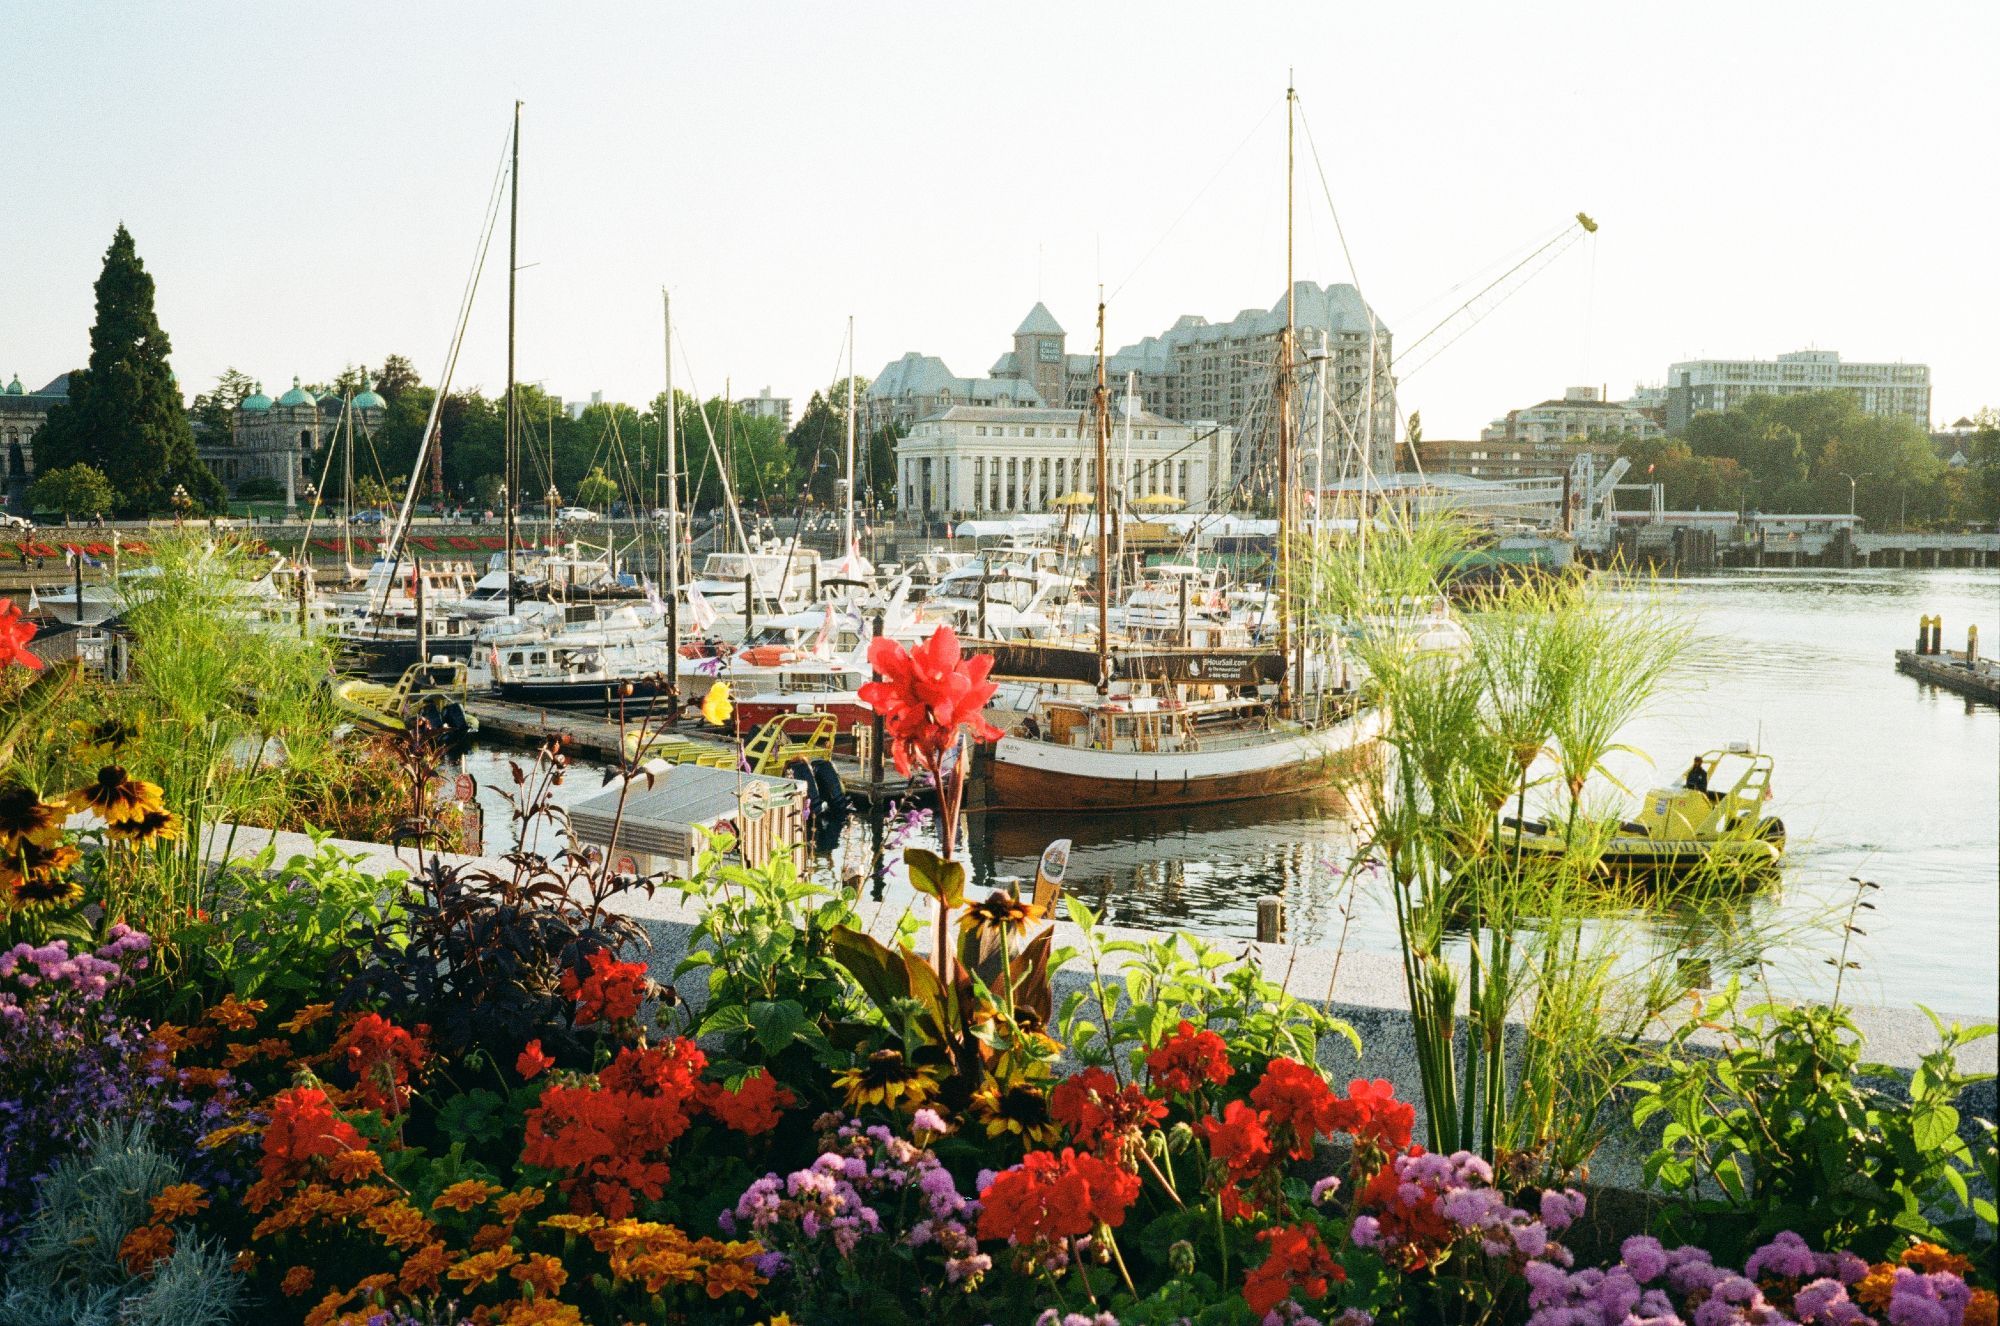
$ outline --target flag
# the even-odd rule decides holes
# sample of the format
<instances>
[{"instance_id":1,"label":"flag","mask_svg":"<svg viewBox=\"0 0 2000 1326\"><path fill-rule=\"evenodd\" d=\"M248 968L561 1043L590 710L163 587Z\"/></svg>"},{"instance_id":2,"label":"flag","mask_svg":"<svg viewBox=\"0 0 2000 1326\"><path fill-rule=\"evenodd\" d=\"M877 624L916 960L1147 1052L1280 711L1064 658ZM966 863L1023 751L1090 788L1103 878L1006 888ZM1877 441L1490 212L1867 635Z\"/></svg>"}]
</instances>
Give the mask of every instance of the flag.
<instances>
[{"instance_id":1,"label":"flag","mask_svg":"<svg viewBox=\"0 0 2000 1326\"><path fill-rule=\"evenodd\" d=\"M695 631L705 631L717 621L717 614L697 586L691 585L687 588L691 623Z\"/></svg>"},{"instance_id":2,"label":"flag","mask_svg":"<svg viewBox=\"0 0 2000 1326\"><path fill-rule=\"evenodd\" d=\"M821 655L827 646L834 617L834 609L829 605L824 610L822 623L814 639L810 652L816 656Z\"/></svg>"}]
</instances>

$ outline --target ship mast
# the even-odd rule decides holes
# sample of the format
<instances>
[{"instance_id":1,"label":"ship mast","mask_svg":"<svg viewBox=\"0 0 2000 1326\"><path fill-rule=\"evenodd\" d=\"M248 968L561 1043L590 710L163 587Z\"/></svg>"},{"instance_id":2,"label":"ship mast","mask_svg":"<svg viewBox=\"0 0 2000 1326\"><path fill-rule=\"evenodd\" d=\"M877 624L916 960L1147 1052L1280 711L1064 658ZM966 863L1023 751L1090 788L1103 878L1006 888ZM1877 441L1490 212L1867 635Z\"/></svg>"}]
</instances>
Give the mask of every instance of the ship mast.
<instances>
[{"instance_id":1,"label":"ship mast","mask_svg":"<svg viewBox=\"0 0 2000 1326\"><path fill-rule=\"evenodd\" d=\"M1109 474L1108 470L1109 422L1105 366L1105 307L1101 284L1097 312L1096 374L1093 397L1096 456L1097 560L1097 616L1098 692L1108 695L1111 672L1108 645L1108 607L1110 592Z\"/></svg>"},{"instance_id":2,"label":"ship mast","mask_svg":"<svg viewBox=\"0 0 2000 1326\"><path fill-rule=\"evenodd\" d=\"M1293 500L1292 462L1291 377L1296 333L1293 273L1293 177L1295 88L1287 86L1286 186L1286 324L1282 336L1276 376L1277 454L1277 478L1278 492L1276 566L1277 646L1284 665L1279 688L1279 710L1285 717L1291 714L1294 696L1293 635L1290 604L1292 583L1291 560Z\"/></svg>"},{"instance_id":3,"label":"ship mast","mask_svg":"<svg viewBox=\"0 0 2000 1326\"><path fill-rule=\"evenodd\" d=\"M515 508L519 498L519 427L517 418L515 350L518 206L518 172L521 101L515 103L509 176L510 198L510 219L508 261L508 312L506 404L503 445L503 493L507 610L510 615L515 611Z\"/></svg>"},{"instance_id":4,"label":"ship mast","mask_svg":"<svg viewBox=\"0 0 2000 1326\"><path fill-rule=\"evenodd\" d=\"M851 314L848 327L845 438L845 491L842 554L843 559L849 558L854 551L855 485L855 458L856 436L854 366L854 327ZM854 574L855 567L849 565L849 574Z\"/></svg>"},{"instance_id":5,"label":"ship mast","mask_svg":"<svg viewBox=\"0 0 2000 1326\"><path fill-rule=\"evenodd\" d=\"M663 337L665 364L664 462L667 481L666 497L667 549L665 576L667 643L667 688L673 719L679 718L678 669L678 619L680 536L678 493L677 412L673 384L670 296L663 286Z\"/></svg>"}]
</instances>

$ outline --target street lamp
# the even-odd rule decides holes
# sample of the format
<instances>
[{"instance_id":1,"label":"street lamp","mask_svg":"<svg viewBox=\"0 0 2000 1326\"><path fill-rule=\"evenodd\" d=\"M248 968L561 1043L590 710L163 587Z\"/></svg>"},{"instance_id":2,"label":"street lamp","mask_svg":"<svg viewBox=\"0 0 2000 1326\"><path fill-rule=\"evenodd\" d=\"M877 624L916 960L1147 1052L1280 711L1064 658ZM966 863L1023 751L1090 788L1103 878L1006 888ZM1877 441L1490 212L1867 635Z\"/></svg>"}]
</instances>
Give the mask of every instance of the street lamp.
<instances>
[{"instance_id":1,"label":"street lamp","mask_svg":"<svg viewBox=\"0 0 2000 1326\"><path fill-rule=\"evenodd\" d=\"M181 525L192 506L192 500L183 485L177 483L170 496L170 502L174 509L177 528Z\"/></svg>"},{"instance_id":2,"label":"street lamp","mask_svg":"<svg viewBox=\"0 0 2000 1326\"><path fill-rule=\"evenodd\" d=\"M1858 475L1849 474L1845 472L1836 472L1842 477L1847 479L1850 485L1850 507L1849 514L1851 519L1855 514L1855 499L1856 487L1859 478L1873 477L1874 472L1863 472Z\"/></svg>"}]
</instances>

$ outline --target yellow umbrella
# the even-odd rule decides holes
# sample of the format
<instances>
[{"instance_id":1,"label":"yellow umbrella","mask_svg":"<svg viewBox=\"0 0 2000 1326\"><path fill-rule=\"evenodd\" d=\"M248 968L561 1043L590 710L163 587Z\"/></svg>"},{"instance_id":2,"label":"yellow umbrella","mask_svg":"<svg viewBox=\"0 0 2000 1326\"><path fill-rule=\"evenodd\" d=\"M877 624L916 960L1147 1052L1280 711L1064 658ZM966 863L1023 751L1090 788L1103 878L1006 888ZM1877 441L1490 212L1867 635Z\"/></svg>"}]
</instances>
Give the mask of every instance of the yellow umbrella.
<instances>
[{"instance_id":1,"label":"yellow umbrella","mask_svg":"<svg viewBox=\"0 0 2000 1326\"><path fill-rule=\"evenodd\" d=\"M1057 507L1077 507L1093 505L1096 500L1095 495L1078 491L1073 491L1053 498L1050 504Z\"/></svg>"},{"instance_id":2,"label":"yellow umbrella","mask_svg":"<svg viewBox=\"0 0 2000 1326\"><path fill-rule=\"evenodd\" d=\"M1160 492L1143 495L1133 500L1132 505L1136 507L1149 508L1160 508L1184 506L1186 501L1168 493Z\"/></svg>"}]
</instances>

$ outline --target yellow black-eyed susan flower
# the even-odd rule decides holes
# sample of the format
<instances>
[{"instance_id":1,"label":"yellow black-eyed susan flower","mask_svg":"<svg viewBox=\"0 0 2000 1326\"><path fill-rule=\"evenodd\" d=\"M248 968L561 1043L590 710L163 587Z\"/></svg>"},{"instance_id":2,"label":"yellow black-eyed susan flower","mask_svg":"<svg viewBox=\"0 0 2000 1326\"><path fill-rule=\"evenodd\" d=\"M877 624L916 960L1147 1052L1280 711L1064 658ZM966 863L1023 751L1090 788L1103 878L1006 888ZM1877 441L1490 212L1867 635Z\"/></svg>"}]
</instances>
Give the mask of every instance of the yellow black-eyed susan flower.
<instances>
[{"instance_id":1,"label":"yellow black-eyed susan flower","mask_svg":"<svg viewBox=\"0 0 2000 1326\"><path fill-rule=\"evenodd\" d=\"M0 787L0 846L26 840L44 846L52 845L59 839L71 808L62 798L46 802L33 790L20 783Z\"/></svg>"},{"instance_id":2,"label":"yellow black-eyed susan flower","mask_svg":"<svg viewBox=\"0 0 2000 1326\"><path fill-rule=\"evenodd\" d=\"M934 1068L912 1064L893 1048L875 1051L864 1063L835 1074L835 1084L843 1090L850 1110L876 1104L888 1109L914 1110L933 1100L940 1083L940 1073Z\"/></svg>"},{"instance_id":3,"label":"yellow black-eyed susan flower","mask_svg":"<svg viewBox=\"0 0 2000 1326\"><path fill-rule=\"evenodd\" d=\"M115 716L106 716L93 720L83 720L71 724L71 731L75 734L78 744L83 750L105 754L112 754L122 750L138 738L141 731L140 726L134 721Z\"/></svg>"},{"instance_id":4,"label":"yellow black-eyed susan flower","mask_svg":"<svg viewBox=\"0 0 2000 1326\"><path fill-rule=\"evenodd\" d=\"M1018 931L1042 917L1043 909L1026 903L1004 890L995 890L983 901L968 905L960 918L960 924L974 931L997 930L1003 933Z\"/></svg>"},{"instance_id":5,"label":"yellow black-eyed susan flower","mask_svg":"<svg viewBox=\"0 0 2000 1326\"><path fill-rule=\"evenodd\" d=\"M1017 1135L1030 1148L1046 1145L1056 1140L1061 1130L1050 1114L1046 1093L1025 1081L1006 1086L990 1082L973 1095L972 1112L985 1124L989 1136Z\"/></svg>"},{"instance_id":6,"label":"yellow black-eyed susan flower","mask_svg":"<svg viewBox=\"0 0 2000 1326\"><path fill-rule=\"evenodd\" d=\"M160 841L177 840L182 837L183 825L180 817L165 809L147 811L136 819L127 820L121 824L112 824L110 831L113 836L140 845L147 845Z\"/></svg>"},{"instance_id":7,"label":"yellow black-eyed susan flower","mask_svg":"<svg viewBox=\"0 0 2000 1326\"><path fill-rule=\"evenodd\" d=\"M79 861L81 854L75 847L64 843L47 846L23 840L0 854L0 890L14 908L27 908L67 906L77 901L83 893L81 884L67 873Z\"/></svg>"},{"instance_id":8,"label":"yellow black-eyed susan flower","mask_svg":"<svg viewBox=\"0 0 2000 1326\"><path fill-rule=\"evenodd\" d=\"M159 785L132 777L119 765L107 765L100 769L94 781L70 794L70 800L80 808L95 811L114 829L127 822L139 820L148 814L164 810L162 790Z\"/></svg>"}]
</instances>

